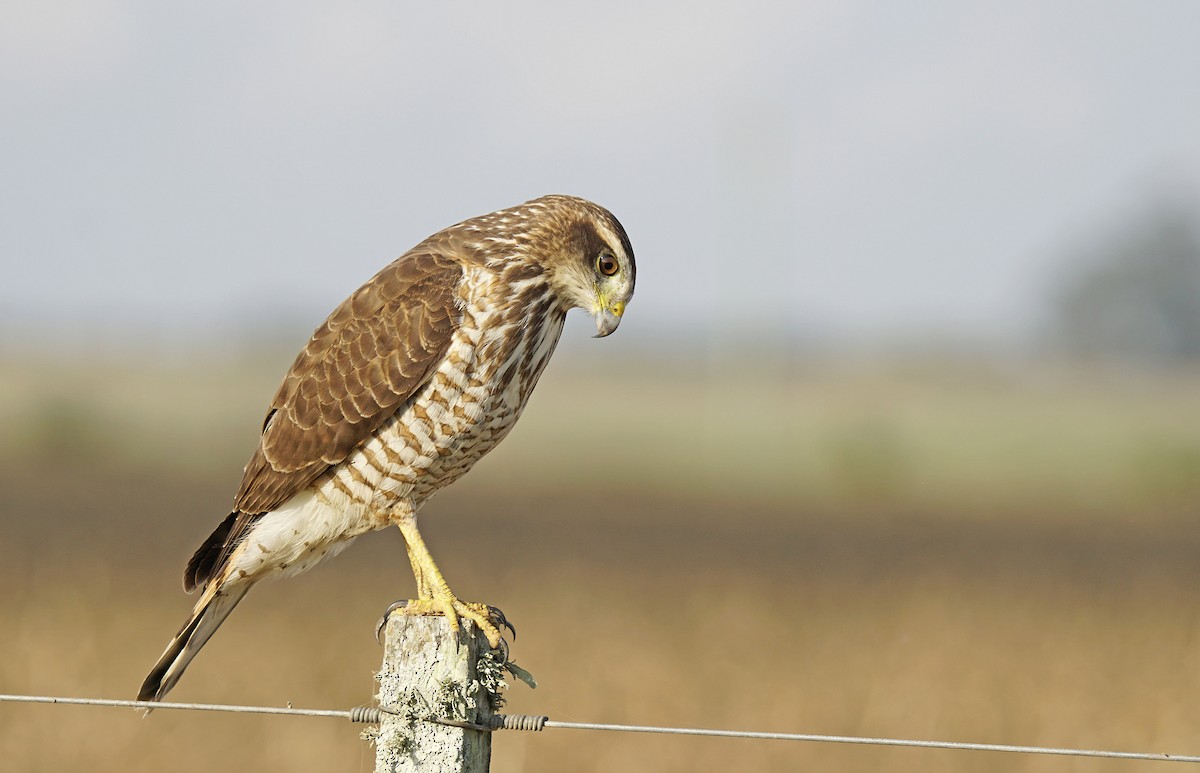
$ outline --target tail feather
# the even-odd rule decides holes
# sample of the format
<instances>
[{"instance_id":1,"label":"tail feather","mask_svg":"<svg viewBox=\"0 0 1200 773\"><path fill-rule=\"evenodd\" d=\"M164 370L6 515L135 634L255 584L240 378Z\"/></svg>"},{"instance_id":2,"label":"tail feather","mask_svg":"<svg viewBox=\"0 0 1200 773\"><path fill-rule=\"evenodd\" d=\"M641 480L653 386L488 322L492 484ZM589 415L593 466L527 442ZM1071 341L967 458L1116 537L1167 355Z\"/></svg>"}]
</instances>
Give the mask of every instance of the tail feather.
<instances>
[{"instance_id":1,"label":"tail feather","mask_svg":"<svg viewBox=\"0 0 1200 773\"><path fill-rule=\"evenodd\" d=\"M198 601L190 617L169 644L143 683L138 695L139 701L161 701L179 680L190 662L250 589L253 583L242 583L217 589L217 583L212 583Z\"/></svg>"},{"instance_id":2,"label":"tail feather","mask_svg":"<svg viewBox=\"0 0 1200 773\"><path fill-rule=\"evenodd\" d=\"M189 560L185 569L183 583L185 592L190 593L209 582L221 570L221 561L232 547L229 543L229 536L236 523L239 513L234 511L222 521Z\"/></svg>"}]
</instances>

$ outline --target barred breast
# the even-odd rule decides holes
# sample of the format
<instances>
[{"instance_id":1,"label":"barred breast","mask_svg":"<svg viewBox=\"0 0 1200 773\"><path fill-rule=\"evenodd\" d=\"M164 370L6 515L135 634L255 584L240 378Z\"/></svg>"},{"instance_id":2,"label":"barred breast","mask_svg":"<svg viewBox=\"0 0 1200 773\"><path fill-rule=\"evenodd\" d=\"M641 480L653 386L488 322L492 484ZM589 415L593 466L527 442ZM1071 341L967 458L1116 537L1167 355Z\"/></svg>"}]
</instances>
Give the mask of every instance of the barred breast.
<instances>
[{"instance_id":1,"label":"barred breast","mask_svg":"<svg viewBox=\"0 0 1200 773\"><path fill-rule=\"evenodd\" d=\"M566 316L554 300L542 274L515 283L480 267L465 278L463 296L463 318L445 359L426 386L349 459L319 483L319 492L329 498L348 500L365 509L366 529L387 525L390 512L397 506L416 508L443 487L452 483L501 441L519 417L560 336Z\"/></svg>"},{"instance_id":2,"label":"barred breast","mask_svg":"<svg viewBox=\"0 0 1200 773\"><path fill-rule=\"evenodd\" d=\"M446 356L427 385L348 458L276 510L263 516L254 529L253 538L233 558L236 573L244 577L295 575L343 550L360 534L390 525L393 513L415 511L437 491L455 481L501 441L516 422L559 340L566 319L541 274L518 282L506 281L504 276L478 268L464 282L462 320Z\"/></svg>"}]
</instances>

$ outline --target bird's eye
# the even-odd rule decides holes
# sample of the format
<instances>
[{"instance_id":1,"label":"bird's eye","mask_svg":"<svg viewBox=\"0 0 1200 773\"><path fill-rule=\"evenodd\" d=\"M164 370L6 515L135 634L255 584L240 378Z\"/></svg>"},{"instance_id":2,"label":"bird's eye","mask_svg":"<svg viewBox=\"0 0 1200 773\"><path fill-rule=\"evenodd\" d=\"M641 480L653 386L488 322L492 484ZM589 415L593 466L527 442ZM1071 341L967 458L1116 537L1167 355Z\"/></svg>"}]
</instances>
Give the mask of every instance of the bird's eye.
<instances>
[{"instance_id":1,"label":"bird's eye","mask_svg":"<svg viewBox=\"0 0 1200 773\"><path fill-rule=\"evenodd\" d=\"M598 257L596 265L598 271L605 276L614 276L618 271L619 265L614 256L604 253Z\"/></svg>"}]
</instances>

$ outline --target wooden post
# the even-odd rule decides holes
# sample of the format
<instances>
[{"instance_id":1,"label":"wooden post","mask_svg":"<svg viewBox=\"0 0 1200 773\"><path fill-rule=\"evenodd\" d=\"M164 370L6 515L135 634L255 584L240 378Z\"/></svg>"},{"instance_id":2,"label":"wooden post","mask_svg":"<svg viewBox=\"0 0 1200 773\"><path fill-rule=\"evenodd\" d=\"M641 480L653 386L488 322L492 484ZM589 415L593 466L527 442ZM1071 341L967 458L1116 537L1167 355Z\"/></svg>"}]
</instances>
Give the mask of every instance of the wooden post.
<instances>
[{"instance_id":1,"label":"wooden post","mask_svg":"<svg viewBox=\"0 0 1200 773\"><path fill-rule=\"evenodd\" d=\"M461 632L454 633L443 616L409 616L396 612L387 619L378 700L384 711L376 742L376 773L404 773L408 771L434 771L449 773L488 773L491 753L491 733L422 721L423 716L487 725L496 705L504 659L490 648L486 639L469 620L461 620Z\"/></svg>"}]
</instances>

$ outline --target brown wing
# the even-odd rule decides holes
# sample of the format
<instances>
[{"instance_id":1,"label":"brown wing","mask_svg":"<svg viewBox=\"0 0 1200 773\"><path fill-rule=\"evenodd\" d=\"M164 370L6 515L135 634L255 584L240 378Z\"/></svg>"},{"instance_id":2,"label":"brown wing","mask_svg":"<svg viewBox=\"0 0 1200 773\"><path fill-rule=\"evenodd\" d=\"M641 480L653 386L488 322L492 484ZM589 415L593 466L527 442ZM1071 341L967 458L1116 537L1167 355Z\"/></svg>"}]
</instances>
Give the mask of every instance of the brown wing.
<instances>
[{"instance_id":1,"label":"brown wing","mask_svg":"<svg viewBox=\"0 0 1200 773\"><path fill-rule=\"evenodd\" d=\"M258 516L280 506L334 465L343 461L425 384L445 356L461 315L456 302L463 267L445 254L426 250L410 252L393 262L342 303L318 329L293 364L270 405L259 445L246 467L235 501L235 511L203 544L185 569L184 585L187 591L206 582L215 573Z\"/></svg>"}]
</instances>

